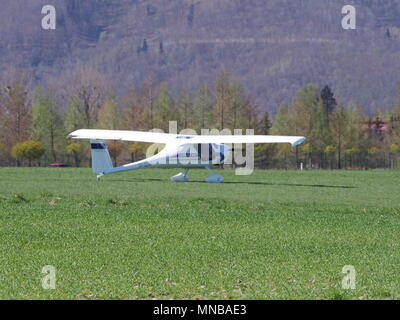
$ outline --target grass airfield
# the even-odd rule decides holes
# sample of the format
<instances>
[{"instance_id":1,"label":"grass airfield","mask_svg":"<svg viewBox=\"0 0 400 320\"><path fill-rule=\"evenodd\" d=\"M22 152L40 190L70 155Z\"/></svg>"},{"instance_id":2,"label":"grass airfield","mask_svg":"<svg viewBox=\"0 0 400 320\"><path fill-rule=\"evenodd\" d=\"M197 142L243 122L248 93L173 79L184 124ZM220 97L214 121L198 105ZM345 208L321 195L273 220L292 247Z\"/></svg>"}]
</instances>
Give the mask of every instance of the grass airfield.
<instances>
[{"instance_id":1,"label":"grass airfield","mask_svg":"<svg viewBox=\"0 0 400 320\"><path fill-rule=\"evenodd\" d=\"M218 171L225 176L225 184L208 184L201 182L209 174L204 170L190 170L190 183L173 183L168 179L180 170L148 169L107 176L98 183L90 169L0 168L0 299L400 299L400 171L256 171L252 176L235 176L234 171ZM342 290L342 268L346 265L353 265L357 271L356 290ZM42 267L50 264L56 268L56 290L44 290L41 285Z\"/></svg>"}]
</instances>

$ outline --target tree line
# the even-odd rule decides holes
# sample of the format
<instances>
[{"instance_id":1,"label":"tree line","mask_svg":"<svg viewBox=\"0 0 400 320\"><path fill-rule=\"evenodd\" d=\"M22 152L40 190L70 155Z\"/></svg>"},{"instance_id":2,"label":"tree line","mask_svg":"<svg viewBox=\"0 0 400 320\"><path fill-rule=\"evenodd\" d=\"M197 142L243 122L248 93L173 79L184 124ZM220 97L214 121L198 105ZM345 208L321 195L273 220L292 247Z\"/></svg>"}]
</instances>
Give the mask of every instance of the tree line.
<instances>
[{"instance_id":1,"label":"tree line","mask_svg":"<svg viewBox=\"0 0 400 320\"><path fill-rule=\"evenodd\" d=\"M5 166L37 165L42 166L57 162L68 163L78 167L90 165L89 143L66 139L67 134L80 128L92 128L118 130L137 130L146 131L156 128L168 132L170 121L177 121L178 129L192 128L198 132L202 129L254 129L256 134L291 135L304 135L308 140L302 145L293 149L288 145L257 145L255 149L256 166L265 169L278 168L282 169L305 168L309 169L396 168L400 152L400 86L398 92L398 97L389 111L385 112L379 110L372 116L363 113L361 107L354 103L346 106L336 99L331 89L327 86L320 88L316 85L308 85L298 91L289 104L282 104L273 119L268 112L263 112L238 80L234 78L224 69L218 73L213 84L201 83L195 91L182 86L174 95L166 82L158 82L150 75L139 85L132 85L125 95L117 95L111 81L104 74L87 67L74 70L63 84L53 80L51 85L31 88L29 76L15 70L8 71L1 81L0 100L0 165ZM114 141L109 143L110 153L115 165L128 161L135 161L144 157L148 145L139 143L123 143Z\"/></svg>"}]
</instances>

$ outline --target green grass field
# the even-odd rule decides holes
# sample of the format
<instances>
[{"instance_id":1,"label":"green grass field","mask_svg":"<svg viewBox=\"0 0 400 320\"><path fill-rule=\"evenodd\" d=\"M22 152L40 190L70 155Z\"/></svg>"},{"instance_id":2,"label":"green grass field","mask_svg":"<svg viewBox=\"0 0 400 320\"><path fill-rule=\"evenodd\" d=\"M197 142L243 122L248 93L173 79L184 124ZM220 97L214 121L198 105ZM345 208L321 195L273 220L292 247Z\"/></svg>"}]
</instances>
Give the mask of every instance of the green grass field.
<instances>
[{"instance_id":1,"label":"green grass field","mask_svg":"<svg viewBox=\"0 0 400 320\"><path fill-rule=\"evenodd\" d=\"M7 299L255 299L400 299L400 171L307 171L303 172L283 171L257 171L251 176L235 176L233 171L222 171L227 183L219 185L201 183L208 173L204 170L189 171L192 182L182 184L170 182L169 178L179 170L149 169L106 177L98 183L89 169L0 168L0 298ZM44 265L53 265L57 271L57 285L55 290L44 290L41 285L42 269ZM356 290L342 290L342 267L352 264L357 270Z\"/></svg>"}]
</instances>

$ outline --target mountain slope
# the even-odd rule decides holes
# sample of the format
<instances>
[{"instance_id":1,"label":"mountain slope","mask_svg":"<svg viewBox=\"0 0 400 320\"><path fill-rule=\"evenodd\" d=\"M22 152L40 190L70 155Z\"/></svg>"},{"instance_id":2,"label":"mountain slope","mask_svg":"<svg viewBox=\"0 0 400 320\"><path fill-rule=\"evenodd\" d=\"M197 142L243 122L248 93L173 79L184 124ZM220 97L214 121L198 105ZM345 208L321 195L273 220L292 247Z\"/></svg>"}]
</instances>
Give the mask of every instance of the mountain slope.
<instances>
[{"instance_id":1,"label":"mountain slope","mask_svg":"<svg viewBox=\"0 0 400 320\"><path fill-rule=\"evenodd\" d=\"M203 81L211 82L219 68L225 68L245 85L262 109L274 112L280 103L289 101L296 90L309 83L331 86L337 97L345 103L358 103L371 113L378 107L387 108L392 104L397 83L400 79L397 71L400 67L399 51L400 47L400 1L363 0L351 1L357 7L357 30L342 30L341 25L341 8L350 1L304 0L89 0L59 0L56 4L58 19L57 31L44 31L40 29L41 6L49 2L40 0L8 0L0 16L1 70L10 64L33 68L37 82L45 81L51 75L59 75L83 63L92 65L110 76L123 91L132 83L139 83L149 74L154 74L159 81L168 80L173 90L183 85L193 88Z\"/></svg>"}]
</instances>

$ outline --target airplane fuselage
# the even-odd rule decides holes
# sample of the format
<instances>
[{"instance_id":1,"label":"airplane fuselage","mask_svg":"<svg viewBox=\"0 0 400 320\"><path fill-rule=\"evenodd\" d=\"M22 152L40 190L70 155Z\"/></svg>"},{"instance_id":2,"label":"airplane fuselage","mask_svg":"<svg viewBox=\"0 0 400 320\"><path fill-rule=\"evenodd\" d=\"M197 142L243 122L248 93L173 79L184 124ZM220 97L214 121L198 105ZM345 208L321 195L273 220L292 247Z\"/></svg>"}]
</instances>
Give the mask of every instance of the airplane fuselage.
<instances>
[{"instance_id":1,"label":"airplane fuselage","mask_svg":"<svg viewBox=\"0 0 400 320\"><path fill-rule=\"evenodd\" d=\"M170 178L174 181L185 182L189 180L187 173L189 168L206 168L211 176L205 179L206 182L214 182L219 183L223 181L223 177L218 174L213 174L210 168L211 166L232 163L227 159L232 160L230 153L232 149L231 145L243 145L267 143L290 144L294 147L299 145L304 142L306 138L301 136L279 136L257 135L192 135L170 134L155 132L148 132L117 130L82 129L74 131L67 136L74 139L87 139L91 141L92 157L92 167L94 172L98 174L98 179L104 175L149 167L175 167L184 168L185 172ZM160 144L166 145L158 154L152 155L148 154L146 159L114 168L107 146L104 142L106 140L127 141Z\"/></svg>"},{"instance_id":2,"label":"airplane fuselage","mask_svg":"<svg viewBox=\"0 0 400 320\"><path fill-rule=\"evenodd\" d=\"M113 168L106 172L102 172L102 174L106 174L138 169L147 167L170 168L202 168L224 164L225 159L229 157L231 148L229 146L222 144L194 144L176 145L170 144L172 145L166 145L162 151L155 155L140 161ZM107 145L103 144L105 148Z\"/></svg>"}]
</instances>

